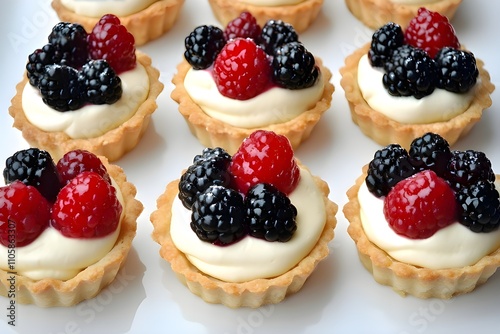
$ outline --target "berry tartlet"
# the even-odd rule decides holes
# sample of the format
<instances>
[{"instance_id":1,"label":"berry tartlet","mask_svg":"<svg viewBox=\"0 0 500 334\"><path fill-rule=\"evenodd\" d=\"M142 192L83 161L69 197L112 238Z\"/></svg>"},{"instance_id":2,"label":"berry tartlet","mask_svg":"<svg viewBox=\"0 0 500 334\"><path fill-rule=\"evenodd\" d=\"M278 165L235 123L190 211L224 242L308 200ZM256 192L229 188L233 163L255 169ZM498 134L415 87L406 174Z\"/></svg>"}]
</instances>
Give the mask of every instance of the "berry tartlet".
<instances>
[{"instance_id":1,"label":"berry tartlet","mask_svg":"<svg viewBox=\"0 0 500 334\"><path fill-rule=\"evenodd\" d=\"M265 304L279 303L287 296L298 291L317 266L329 253L328 243L333 239L336 222L337 205L328 199L329 187L324 181L313 175L294 158L292 147L287 138L270 131L258 130L246 139L236 153L231 156L222 148L206 148L183 173L180 179L170 182L165 191L157 200L157 210L152 213L151 220L154 227L152 238L161 245L160 254L171 266L178 278L193 293L210 303L220 303L232 308L243 307L258 307Z\"/></svg>"},{"instance_id":2,"label":"berry tartlet","mask_svg":"<svg viewBox=\"0 0 500 334\"><path fill-rule=\"evenodd\" d=\"M28 56L24 78L16 87L16 93L11 102L9 113L14 119L14 127L18 128L30 145L49 151L54 160L60 158L65 152L79 148L91 151L112 161L117 160L135 147L148 127L152 114L157 108L156 100L164 86L159 80L159 71L153 67L149 56L135 49L134 38L114 15L104 15L89 34L80 24L61 22L55 25L48 37L48 43Z\"/></svg>"},{"instance_id":3,"label":"berry tartlet","mask_svg":"<svg viewBox=\"0 0 500 334\"><path fill-rule=\"evenodd\" d=\"M209 3L215 16L222 25L225 26L242 12L249 12L254 16L259 24L263 26L268 20L281 20L290 24L295 28L298 33L305 31L316 19L322 7L324 0L274 0L270 1L262 0L209 0Z\"/></svg>"},{"instance_id":4,"label":"berry tartlet","mask_svg":"<svg viewBox=\"0 0 500 334\"><path fill-rule=\"evenodd\" d=\"M291 25L279 20L270 20L262 28L250 13L243 12L223 29L210 25L202 25L195 28L185 39L184 59L177 67L177 72L171 81L175 86L170 97L179 104L179 111L185 119L191 131L205 147L223 147L228 153L233 154L241 144L242 140L258 129L268 130L287 136L295 149L307 138L325 111L330 107L334 86L330 83L331 73L322 63L320 59L312 55L298 39L298 35Z\"/></svg>"},{"instance_id":5,"label":"berry tartlet","mask_svg":"<svg viewBox=\"0 0 500 334\"><path fill-rule=\"evenodd\" d=\"M377 151L369 164L363 167L363 173L347 192L348 202L342 210L349 223L348 232L356 244L360 260L378 283L389 286L402 295L410 294L420 298L448 298L470 292L487 281L500 265L500 223L499 176L494 174L490 161L483 152L472 150L452 151L445 139L433 132L414 139L408 151L398 144L391 144Z\"/></svg>"},{"instance_id":6,"label":"berry tartlet","mask_svg":"<svg viewBox=\"0 0 500 334\"><path fill-rule=\"evenodd\" d=\"M125 262L136 233L136 221L143 209L142 203L135 199L136 188L127 180L122 168L111 164L103 157L99 157L86 150L75 150L67 152L62 158L55 162L47 151L31 148L17 152L7 159L3 173L5 184L0 190L0 294L8 297L14 284L16 301L23 304L33 304L43 307L70 306L94 297L104 288L112 282Z\"/></svg>"},{"instance_id":7,"label":"berry tartlet","mask_svg":"<svg viewBox=\"0 0 500 334\"><path fill-rule=\"evenodd\" d=\"M388 22L393 22L405 28L410 20L417 15L419 7L425 7L432 11L437 12L445 16L450 20L454 17L455 13L462 1L463 0L345 0L347 7L354 16L369 28L376 29Z\"/></svg>"},{"instance_id":8,"label":"berry tartlet","mask_svg":"<svg viewBox=\"0 0 500 334\"><path fill-rule=\"evenodd\" d=\"M52 0L52 6L61 21L77 23L83 26L87 31L91 31L98 22L101 17L107 14L113 14L117 16L130 33L134 36L136 45L140 46L152 40L159 38L171 29L176 22L185 0L144 0L140 1L132 0L120 0L119 4L114 1L107 0L103 1L54 0Z\"/></svg>"},{"instance_id":9,"label":"berry tartlet","mask_svg":"<svg viewBox=\"0 0 500 334\"><path fill-rule=\"evenodd\" d=\"M348 101L353 122L358 125L362 132L382 146L396 142L407 149L413 139L428 132L438 133L452 145L462 136L466 135L481 118L483 111L492 105L492 101L490 96L495 87L491 82L489 73L485 70L483 62L461 46L453 27L446 17L421 7L417 15L404 30L397 24L389 22L374 32L371 42L356 51L345 59L345 65L339 70L342 76L341 83Z\"/></svg>"}]
</instances>

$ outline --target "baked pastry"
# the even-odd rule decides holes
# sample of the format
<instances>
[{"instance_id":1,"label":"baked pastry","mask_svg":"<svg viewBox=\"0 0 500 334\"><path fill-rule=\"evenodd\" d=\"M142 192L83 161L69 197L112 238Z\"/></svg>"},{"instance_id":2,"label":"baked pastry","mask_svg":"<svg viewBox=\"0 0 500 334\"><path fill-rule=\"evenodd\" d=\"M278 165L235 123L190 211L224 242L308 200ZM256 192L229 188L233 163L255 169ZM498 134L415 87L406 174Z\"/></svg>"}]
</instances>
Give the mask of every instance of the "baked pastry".
<instances>
[{"instance_id":1,"label":"baked pastry","mask_svg":"<svg viewBox=\"0 0 500 334\"><path fill-rule=\"evenodd\" d=\"M53 0L51 4L61 21L77 23L83 26L87 31L91 31L103 15L108 14L113 14L119 17L122 23L135 38L136 45L142 45L150 41L160 37L170 30L177 20L178 17L185 0L156 0L134 1L121 2L119 6L115 3L111 1L91 1L65 0Z\"/></svg>"},{"instance_id":2,"label":"baked pastry","mask_svg":"<svg viewBox=\"0 0 500 334\"><path fill-rule=\"evenodd\" d=\"M164 193L157 200L157 210L152 213L151 220L154 227L152 238L161 245L160 254L170 265L179 279L189 290L209 303L220 303L232 308L243 307L258 307L265 304L278 303L287 296L300 290L319 262L329 254L328 243L333 239L336 220L337 205L328 199L329 186L294 159L292 150L287 138L269 131L258 130L242 143L242 148L233 157L221 148L206 148L201 155L195 157L191 166L176 180L169 183ZM251 172L244 167L248 162L254 168Z\"/></svg>"},{"instance_id":3,"label":"baked pastry","mask_svg":"<svg viewBox=\"0 0 500 334\"><path fill-rule=\"evenodd\" d=\"M224 26L237 17L243 12L250 12L257 20L258 24L263 25L270 20L281 20L290 24L300 33L306 30L316 19L322 7L324 0L286 0L278 1L276 5L266 3L265 1L245 0L239 0L235 1L227 0L208 0L214 14L218 21Z\"/></svg>"},{"instance_id":4,"label":"baked pastry","mask_svg":"<svg viewBox=\"0 0 500 334\"><path fill-rule=\"evenodd\" d=\"M462 0L374 0L345 0L346 5L352 14L364 24L370 28L376 29L388 22L393 22L405 28L410 20L416 15L419 8L424 7L432 11L437 12L445 16L451 21Z\"/></svg>"},{"instance_id":5,"label":"baked pastry","mask_svg":"<svg viewBox=\"0 0 500 334\"><path fill-rule=\"evenodd\" d=\"M348 101L353 122L357 124L363 133L383 146L397 142L407 149L413 139L427 132L434 132L440 134L452 145L462 136L468 133L481 118L483 110L488 108L492 103L490 95L495 88L482 61L461 46L452 27L446 18L434 12L421 8L418 15L404 32L400 26L391 22L383 26L373 34L372 41L345 58L345 65L339 70L342 76L341 83ZM425 30L425 26L418 22L431 19L429 26L439 27Z\"/></svg>"},{"instance_id":6,"label":"baked pastry","mask_svg":"<svg viewBox=\"0 0 500 334\"><path fill-rule=\"evenodd\" d=\"M348 231L355 243L361 262L378 283L389 286L402 295L410 294L420 298L448 298L470 292L487 281L500 265L500 226L499 176L494 174L489 160L483 152L471 150L463 151L450 151L448 143L437 134L428 133L412 142L409 152L397 144L389 145L377 151L369 164L363 167L363 173L347 192L348 202L342 210L349 222Z\"/></svg>"},{"instance_id":7,"label":"baked pastry","mask_svg":"<svg viewBox=\"0 0 500 334\"><path fill-rule=\"evenodd\" d=\"M309 136L322 115L330 106L334 87L330 82L331 72L298 41L298 36L293 27L281 21L270 20L262 29L250 13L243 13L222 30L218 27L204 25L196 27L186 39L184 59L178 66L172 82L175 86L171 94L172 99L179 103L179 111L185 119L191 131L205 147L223 147L231 154L237 150L243 139L258 129L265 129L287 136L295 149ZM257 46L257 40L263 41ZM295 71L294 66L301 70Z\"/></svg>"},{"instance_id":8,"label":"baked pastry","mask_svg":"<svg viewBox=\"0 0 500 334\"><path fill-rule=\"evenodd\" d=\"M135 50L133 37L120 25L118 18L112 15L106 15L94 28L92 34L87 34L81 25L64 22L55 25L48 39L49 43L29 55L24 78L16 87L16 94L12 99L9 113L14 119L14 127L18 128L30 145L49 151L54 159L60 158L65 152L79 148L85 149L106 157L111 161L115 161L134 148L142 137L148 126L152 114L157 108L156 100L164 86L159 80L159 71L153 67L150 56Z\"/></svg>"},{"instance_id":9,"label":"baked pastry","mask_svg":"<svg viewBox=\"0 0 500 334\"><path fill-rule=\"evenodd\" d=\"M33 304L43 307L70 306L94 297L104 288L112 282L125 262L136 232L136 221L144 206L135 198L136 188L127 180L122 168L109 164L104 157L98 157L88 151L78 150L68 152L56 164L48 152L34 148L17 152L7 159L4 174L6 185L0 188L1 202L10 204L0 206L0 251L2 258L0 265L0 294L23 304ZM89 201L100 202L88 206Z\"/></svg>"}]
</instances>

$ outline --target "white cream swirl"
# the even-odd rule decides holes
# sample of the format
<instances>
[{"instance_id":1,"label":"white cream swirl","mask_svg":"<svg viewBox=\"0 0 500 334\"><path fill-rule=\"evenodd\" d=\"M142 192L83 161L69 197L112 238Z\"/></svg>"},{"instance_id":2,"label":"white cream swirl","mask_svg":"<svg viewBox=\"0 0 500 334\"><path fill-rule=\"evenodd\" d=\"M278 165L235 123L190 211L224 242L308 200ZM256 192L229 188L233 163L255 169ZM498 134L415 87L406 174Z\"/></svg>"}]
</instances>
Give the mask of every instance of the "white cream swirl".
<instances>
[{"instance_id":1,"label":"white cream swirl","mask_svg":"<svg viewBox=\"0 0 500 334\"><path fill-rule=\"evenodd\" d=\"M364 181L358 192L358 198L360 205L360 216L364 232L370 240L396 260L414 265L432 269L458 268L475 264L478 260L494 251L500 247L500 229L489 233L476 233L471 231L463 225L457 222L437 231L434 235L425 239L412 239L396 234L386 221L383 211L384 199L376 197L370 193ZM497 181L496 187L500 186Z\"/></svg>"},{"instance_id":2,"label":"white cream swirl","mask_svg":"<svg viewBox=\"0 0 500 334\"><path fill-rule=\"evenodd\" d=\"M60 0L63 6L72 11L83 16L100 18L103 15L111 13L117 16L127 16L138 12L148 7L158 0L82 0Z\"/></svg>"},{"instance_id":3,"label":"white cream swirl","mask_svg":"<svg viewBox=\"0 0 500 334\"><path fill-rule=\"evenodd\" d=\"M173 203L170 233L175 246L186 255L190 262L204 273L227 282L242 282L260 278L268 278L277 276L291 269L307 255L315 245L323 230L326 220L326 214L323 196L321 192L317 187L311 174L305 169L301 167L300 180L297 187L289 196L292 203L296 206L298 213L296 219L297 229L290 241L282 243L278 242L271 242L248 236L233 244L221 247L200 240L190 228L191 211L184 208L177 195Z\"/></svg>"}]
</instances>

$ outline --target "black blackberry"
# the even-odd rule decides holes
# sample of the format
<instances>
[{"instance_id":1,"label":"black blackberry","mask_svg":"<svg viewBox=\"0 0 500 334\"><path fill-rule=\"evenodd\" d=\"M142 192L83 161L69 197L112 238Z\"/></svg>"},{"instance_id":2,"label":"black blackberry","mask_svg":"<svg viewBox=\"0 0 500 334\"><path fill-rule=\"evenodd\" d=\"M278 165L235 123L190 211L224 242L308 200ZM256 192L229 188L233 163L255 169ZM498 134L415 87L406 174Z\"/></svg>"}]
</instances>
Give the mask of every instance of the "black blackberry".
<instances>
[{"instance_id":1,"label":"black blackberry","mask_svg":"<svg viewBox=\"0 0 500 334\"><path fill-rule=\"evenodd\" d=\"M431 94L437 85L438 77L437 69L435 61L423 50L405 44L399 47L393 52L392 57L385 62L384 68L385 72L383 78L383 84L390 94L394 96L413 96L418 99Z\"/></svg>"},{"instance_id":2,"label":"black blackberry","mask_svg":"<svg viewBox=\"0 0 500 334\"><path fill-rule=\"evenodd\" d=\"M86 63L88 58L87 33L81 25L75 23L63 22L58 22L53 28L48 37L48 41L55 46L58 59L60 59L60 64L64 64L72 67L79 68Z\"/></svg>"},{"instance_id":3,"label":"black blackberry","mask_svg":"<svg viewBox=\"0 0 500 334\"><path fill-rule=\"evenodd\" d=\"M79 75L79 79L82 85L86 100L90 103L99 105L104 104L113 104L121 98L123 92L122 87L121 80L106 60L91 60L84 64Z\"/></svg>"},{"instance_id":4,"label":"black blackberry","mask_svg":"<svg viewBox=\"0 0 500 334\"><path fill-rule=\"evenodd\" d=\"M436 55L435 60L438 70L438 80L437 87L442 88L455 93L465 93L476 84L479 73L474 55L470 52L465 51L449 47L444 47Z\"/></svg>"},{"instance_id":5,"label":"black blackberry","mask_svg":"<svg viewBox=\"0 0 500 334\"><path fill-rule=\"evenodd\" d=\"M213 63L218 54L225 44L225 41L223 31L217 27L209 25L202 25L195 28L185 39L185 49L184 56L188 63L195 69L206 69Z\"/></svg>"},{"instance_id":6,"label":"black blackberry","mask_svg":"<svg viewBox=\"0 0 500 334\"><path fill-rule=\"evenodd\" d=\"M273 79L276 84L288 89L301 89L311 87L316 81L319 75L319 70L316 65L314 56L308 51L302 43L298 42L291 42L282 45L275 50L275 52L272 63L273 71Z\"/></svg>"},{"instance_id":7,"label":"black blackberry","mask_svg":"<svg viewBox=\"0 0 500 334\"><path fill-rule=\"evenodd\" d=\"M32 53L28 56L28 61L26 65L27 75L29 81L32 86L37 87L39 80L39 78L42 74L46 65L57 63L60 61L56 56L56 48L51 44L49 43L45 45L40 49L37 49Z\"/></svg>"},{"instance_id":8,"label":"black blackberry","mask_svg":"<svg viewBox=\"0 0 500 334\"><path fill-rule=\"evenodd\" d=\"M289 241L292 237L297 228L296 223L297 210L286 195L270 184L261 183L252 187L248 192L245 198L245 204L246 210L248 231L249 235L272 242L276 241L283 242Z\"/></svg>"},{"instance_id":9,"label":"black blackberry","mask_svg":"<svg viewBox=\"0 0 500 334\"><path fill-rule=\"evenodd\" d=\"M211 149L209 148L204 150L203 156L199 155L195 157L194 162L181 176L178 188L179 188L179 198L186 208L191 209L192 206L198 195L212 185L229 186L231 178L228 168L231 158L227 153L225 154L219 149Z\"/></svg>"},{"instance_id":10,"label":"black blackberry","mask_svg":"<svg viewBox=\"0 0 500 334\"><path fill-rule=\"evenodd\" d=\"M35 148L32 148L18 151L6 159L6 163L3 171L3 175L6 185L16 180L20 181L27 185L34 186L49 202L54 202L61 187L61 181L55 164L50 154L46 151Z\"/></svg>"},{"instance_id":11,"label":"black blackberry","mask_svg":"<svg viewBox=\"0 0 500 334\"><path fill-rule=\"evenodd\" d=\"M193 205L190 225L192 229L201 240L220 245L225 245L230 244L240 239L246 234L245 223L245 214L243 197L236 191L232 189L217 185L212 185L199 195Z\"/></svg>"},{"instance_id":12,"label":"black blackberry","mask_svg":"<svg viewBox=\"0 0 500 334\"><path fill-rule=\"evenodd\" d=\"M470 185L480 180L491 182L495 182L495 175L492 169L491 163L490 161L483 152L472 150L465 151L453 151L452 156L448 164L445 178L455 191L458 191L461 187Z\"/></svg>"},{"instance_id":13,"label":"black blackberry","mask_svg":"<svg viewBox=\"0 0 500 334\"><path fill-rule=\"evenodd\" d=\"M386 61L386 60L390 58L394 50L404 44L404 34L401 27L395 23L391 22L386 24L373 33L371 43L370 49L368 53L368 57L372 66L377 67L383 67Z\"/></svg>"},{"instance_id":14,"label":"black blackberry","mask_svg":"<svg viewBox=\"0 0 500 334\"><path fill-rule=\"evenodd\" d=\"M298 35L292 25L281 20L268 20L262 28L260 39L258 44L264 49L267 54L273 55L275 50L282 45L287 43L294 42L298 41Z\"/></svg>"},{"instance_id":15,"label":"black blackberry","mask_svg":"<svg viewBox=\"0 0 500 334\"><path fill-rule=\"evenodd\" d=\"M434 171L439 176L446 179L448 164L452 156L452 152L450 150L448 142L438 134L429 132L420 137L414 139L410 145L409 152L408 150L411 163L419 170L429 169Z\"/></svg>"},{"instance_id":16,"label":"black blackberry","mask_svg":"<svg viewBox=\"0 0 500 334\"><path fill-rule=\"evenodd\" d=\"M79 72L70 66L54 64L45 66L43 73L39 77L38 87L42 96L43 102L49 106L59 111L75 110L81 108L85 102L85 96L83 88L79 79Z\"/></svg>"},{"instance_id":17,"label":"black blackberry","mask_svg":"<svg viewBox=\"0 0 500 334\"><path fill-rule=\"evenodd\" d=\"M462 187L456 194L456 198L459 206L459 222L467 227L474 232L489 232L498 228L500 224L500 205L499 194L495 187L494 183L481 180L466 187Z\"/></svg>"},{"instance_id":18,"label":"black blackberry","mask_svg":"<svg viewBox=\"0 0 500 334\"><path fill-rule=\"evenodd\" d=\"M390 144L384 148L376 151L373 158L368 165L367 176L365 180L369 191L373 194L378 197L386 196L395 184L396 184L400 181L415 174L417 171L414 166L410 163L408 152L398 144Z\"/></svg>"}]
</instances>

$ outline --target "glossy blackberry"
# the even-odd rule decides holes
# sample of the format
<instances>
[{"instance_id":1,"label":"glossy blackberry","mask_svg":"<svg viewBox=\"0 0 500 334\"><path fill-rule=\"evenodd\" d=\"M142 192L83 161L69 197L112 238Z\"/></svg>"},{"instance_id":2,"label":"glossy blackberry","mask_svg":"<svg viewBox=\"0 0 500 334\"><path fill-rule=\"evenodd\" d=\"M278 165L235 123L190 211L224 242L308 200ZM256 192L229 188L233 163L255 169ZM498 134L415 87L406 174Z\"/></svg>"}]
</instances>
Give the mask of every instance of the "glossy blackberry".
<instances>
[{"instance_id":1,"label":"glossy blackberry","mask_svg":"<svg viewBox=\"0 0 500 334\"><path fill-rule=\"evenodd\" d=\"M195 69L206 69L213 63L218 54L225 44L225 41L223 31L217 27L209 25L203 25L195 28L185 39L185 49L184 56L188 63Z\"/></svg>"},{"instance_id":2,"label":"glossy blackberry","mask_svg":"<svg viewBox=\"0 0 500 334\"><path fill-rule=\"evenodd\" d=\"M282 87L289 89L301 89L313 86L319 75L319 70L316 65L314 56L308 51L302 43L298 42L292 42L281 45L277 50L276 48L272 63L273 71L273 79L275 83Z\"/></svg>"},{"instance_id":3,"label":"glossy blackberry","mask_svg":"<svg viewBox=\"0 0 500 334\"><path fill-rule=\"evenodd\" d=\"M248 230L249 235L272 242L276 241L283 242L289 241L292 237L297 228L296 221L297 212L296 207L292 204L287 196L272 185L264 183L260 183L252 187L248 192L245 198L245 202Z\"/></svg>"},{"instance_id":4,"label":"glossy blackberry","mask_svg":"<svg viewBox=\"0 0 500 334\"><path fill-rule=\"evenodd\" d=\"M379 67L383 67L386 61L386 60L390 58L394 50L404 44L404 34L401 27L401 26L392 22L386 24L373 33L370 48L368 53L368 57L372 66Z\"/></svg>"},{"instance_id":5,"label":"glossy blackberry","mask_svg":"<svg viewBox=\"0 0 500 334\"><path fill-rule=\"evenodd\" d=\"M246 38L250 38L254 40L258 39L261 33L261 28L256 19L251 13L247 12L242 12L238 17L231 21L227 24L224 30L224 37L226 41L239 37Z\"/></svg>"},{"instance_id":6,"label":"glossy blackberry","mask_svg":"<svg viewBox=\"0 0 500 334\"><path fill-rule=\"evenodd\" d=\"M192 229L201 240L220 245L227 245L239 240L246 234L245 223L245 214L243 197L236 191L232 189L217 185L212 185L199 195L193 205L190 225Z\"/></svg>"},{"instance_id":7,"label":"glossy blackberry","mask_svg":"<svg viewBox=\"0 0 500 334\"><path fill-rule=\"evenodd\" d=\"M38 88L39 88L44 103L53 108L62 112L81 108L85 102L85 96L79 77L79 72L70 66L54 64L45 66L44 71L39 78Z\"/></svg>"},{"instance_id":8,"label":"glossy blackberry","mask_svg":"<svg viewBox=\"0 0 500 334\"><path fill-rule=\"evenodd\" d=\"M445 178L456 192L463 186L468 186L480 180L491 182L495 182L495 175L492 169L492 166L490 161L483 152L472 150L465 151L453 151L452 156L448 164Z\"/></svg>"},{"instance_id":9,"label":"glossy blackberry","mask_svg":"<svg viewBox=\"0 0 500 334\"><path fill-rule=\"evenodd\" d=\"M465 51L449 47L445 47L438 52L435 58L439 76L438 80L437 87L442 88L455 93L465 93L476 84L479 73L474 55L470 52Z\"/></svg>"},{"instance_id":10,"label":"glossy blackberry","mask_svg":"<svg viewBox=\"0 0 500 334\"><path fill-rule=\"evenodd\" d=\"M8 158L7 158L3 172L3 176L6 184L11 183L17 179L25 184L36 187L41 194L50 202L54 202L57 195L61 187L61 181L56 166L48 152L37 148L32 148L18 151Z\"/></svg>"},{"instance_id":11,"label":"glossy blackberry","mask_svg":"<svg viewBox=\"0 0 500 334\"><path fill-rule=\"evenodd\" d=\"M225 163L229 164L231 157L227 152L225 149L218 147L214 148L206 148L203 150L201 155L196 155L193 159L193 163L195 164L203 161L212 160L223 160L226 162Z\"/></svg>"},{"instance_id":12,"label":"glossy blackberry","mask_svg":"<svg viewBox=\"0 0 500 334\"><path fill-rule=\"evenodd\" d=\"M191 209L196 197L212 185L229 186L231 180L231 176L228 170L231 157L226 153L226 154L217 155L222 152L220 150L206 149L204 155L195 157L194 162L181 176L179 184L179 198L186 208Z\"/></svg>"},{"instance_id":13,"label":"glossy blackberry","mask_svg":"<svg viewBox=\"0 0 500 334\"><path fill-rule=\"evenodd\" d=\"M281 20L268 20L262 28L259 43L263 48L268 55L273 55L275 50L282 45L287 43L294 42L298 41L298 35L292 25L285 22Z\"/></svg>"},{"instance_id":14,"label":"glossy blackberry","mask_svg":"<svg viewBox=\"0 0 500 334\"><path fill-rule=\"evenodd\" d=\"M467 227L474 232L489 232L497 229L500 224L500 205L499 194L495 187L495 183L483 181L479 181L476 183L472 184L467 187L463 187L456 193L456 197L459 207L459 222Z\"/></svg>"},{"instance_id":15,"label":"glossy blackberry","mask_svg":"<svg viewBox=\"0 0 500 334\"><path fill-rule=\"evenodd\" d=\"M77 68L78 69L84 64L85 64L88 58L87 33L81 25L75 23L59 22L53 28L48 37L48 41L55 46L57 56L60 60L60 63Z\"/></svg>"},{"instance_id":16,"label":"glossy blackberry","mask_svg":"<svg viewBox=\"0 0 500 334\"><path fill-rule=\"evenodd\" d=\"M434 90L437 84L438 78L438 74L435 61L423 50L405 44L394 51L391 58L386 61L384 67L385 72L383 78L383 84L390 94L394 96L413 96L418 99L431 94Z\"/></svg>"},{"instance_id":17,"label":"glossy blackberry","mask_svg":"<svg viewBox=\"0 0 500 334\"><path fill-rule=\"evenodd\" d=\"M45 45L40 49L37 49L32 53L28 56L28 61L26 65L27 75L29 81L32 86L37 87L39 80L39 78L42 74L46 65L57 63L60 61L56 56L56 48L51 44L49 43Z\"/></svg>"},{"instance_id":18,"label":"glossy blackberry","mask_svg":"<svg viewBox=\"0 0 500 334\"><path fill-rule=\"evenodd\" d=\"M113 104L121 98L123 92L122 88L121 79L116 74L107 61L102 59L100 60L91 60L84 64L79 75L79 79L83 87L83 89L87 102L98 105L107 104Z\"/></svg>"},{"instance_id":19,"label":"glossy blackberry","mask_svg":"<svg viewBox=\"0 0 500 334\"><path fill-rule=\"evenodd\" d=\"M398 144L390 144L384 148L376 151L373 159L369 162L367 173L366 182L368 190L377 197L382 197L387 195L392 188L400 181L418 172L410 162L408 152Z\"/></svg>"},{"instance_id":20,"label":"glossy blackberry","mask_svg":"<svg viewBox=\"0 0 500 334\"><path fill-rule=\"evenodd\" d=\"M427 169L431 169L439 176L446 179L448 164L452 156L452 152L450 150L448 142L438 134L432 133L427 133L422 136L414 139L410 145L409 154L411 163L419 170Z\"/></svg>"}]
</instances>

